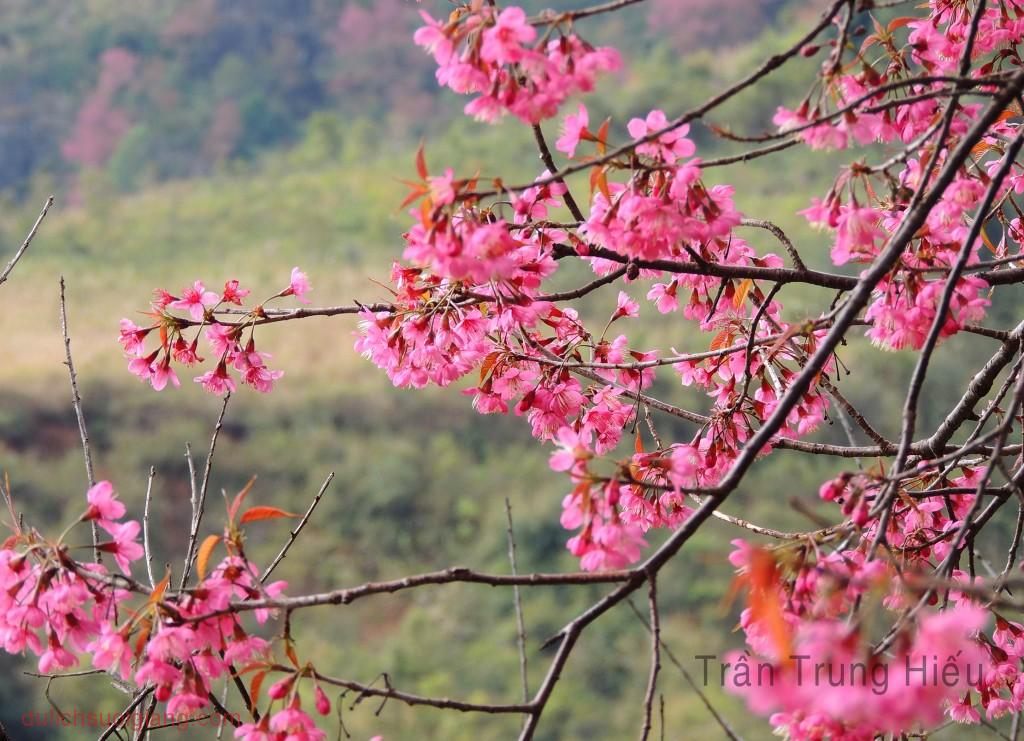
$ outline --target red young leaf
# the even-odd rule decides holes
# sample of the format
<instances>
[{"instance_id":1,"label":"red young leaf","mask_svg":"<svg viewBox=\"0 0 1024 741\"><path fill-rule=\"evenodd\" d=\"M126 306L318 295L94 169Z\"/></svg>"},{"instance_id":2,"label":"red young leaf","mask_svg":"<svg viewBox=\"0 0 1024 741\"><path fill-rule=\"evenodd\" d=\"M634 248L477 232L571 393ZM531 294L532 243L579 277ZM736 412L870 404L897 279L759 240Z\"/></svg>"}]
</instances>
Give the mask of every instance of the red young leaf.
<instances>
[{"instance_id":1,"label":"red young leaf","mask_svg":"<svg viewBox=\"0 0 1024 741\"><path fill-rule=\"evenodd\" d=\"M416 168L418 174L422 180L426 180L428 177L428 172L425 160L424 151L424 144L421 142L416 154Z\"/></svg>"},{"instance_id":2,"label":"red young leaf","mask_svg":"<svg viewBox=\"0 0 1024 741\"><path fill-rule=\"evenodd\" d=\"M229 507L228 513L229 521L233 522L241 505L249 492L252 488L256 480L254 475L236 496Z\"/></svg>"},{"instance_id":3,"label":"red young leaf","mask_svg":"<svg viewBox=\"0 0 1024 741\"><path fill-rule=\"evenodd\" d=\"M286 518L295 518L299 516L274 507L268 506L257 506L249 509L242 516L240 521L242 524L269 519Z\"/></svg>"}]
</instances>

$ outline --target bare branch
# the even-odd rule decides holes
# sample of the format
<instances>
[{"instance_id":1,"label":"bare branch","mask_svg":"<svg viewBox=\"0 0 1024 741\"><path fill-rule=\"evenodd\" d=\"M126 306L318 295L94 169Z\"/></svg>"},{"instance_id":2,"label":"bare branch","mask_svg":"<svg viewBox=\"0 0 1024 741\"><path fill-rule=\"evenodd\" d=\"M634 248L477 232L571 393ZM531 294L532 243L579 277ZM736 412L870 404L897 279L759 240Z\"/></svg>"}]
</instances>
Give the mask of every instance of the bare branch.
<instances>
[{"instance_id":1,"label":"bare branch","mask_svg":"<svg viewBox=\"0 0 1024 741\"><path fill-rule=\"evenodd\" d=\"M0 285L7 281L11 273L16 265L25 253L36 235L38 229L54 202L54 198L51 194L47 199L39 215L21 245L0 274Z\"/></svg>"},{"instance_id":2,"label":"bare branch","mask_svg":"<svg viewBox=\"0 0 1024 741\"><path fill-rule=\"evenodd\" d=\"M312 675L319 682L345 688L359 693L363 696L388 698L397 700L411 706L418 705L463 712L474 712L492 714L508 714L531 713L533 709L533 704L489 704L464 702L445 698L436 698L421 696L396 690L389 686L382 690L359 682L325 675L313 670ZM293 672L293 668L276 664L273 669L278 671Z\"/></svg>"},{"instance_id":3,"label":"bare branch","mask_svg":"<svg viewBox=\"0 0 1024 741\"><path fill-rule=\"evenodd\" d=\"M201 485L195 502L188 546L185 559L179 588L183 589L187 583L196 554L197 540L202 519L204 514L207 491L217 442L231 394L227 393L224 397L220 412L212 434Z\"/></svg>"},{"instance_id":4,"label":"bare branch","mask_svg":"<svg viewBox=\"0 0 1024 741\"><path fill-rule=\"evenodd\" d=\"M155 588L156 582L152 568L153 555L150 543L150 538L149 531L151 498L153 481L156 474L155 467L151 467L149 474L145 496L144 504L143 527L143 541L147 573L151 587Z\"/></svg>"},{"instance_id":5,"label":"bare branch","mask_svg":"<svg viewBox=\"0 0 1024 741\"><path fill-rule=\"evenodd\" d=\"M513 592L517 631L517 640L520 664L520 676L524 701L529 701L529 689L527 667L526 642L526 632L520 592L518 584L513 584ZM505 505L507 528L508 552L512 576L518 576L516 548L510 500L506 496Z\"/></svg>"},{"instance_id":6,"label":"bare branch","mask_svg":"<svg viewBox=\"0 0 1024 741\"><path fill-rule=\"evenodd\" d=\"M268 566L260 578L261 583L265 583L271 574L286 556L289 550L308 521L329 486L333 480L335 474L332 470L326 478L315 497L307 509L297 526L291 532L288 540L273 560Z\"/></svg>"},{"instance_id":7,"label":"bare branch","mask_svg":"<svg viewBox=\"0 0 1024 741\"><path fill-rule=\"evenodd\" d=\"M762 219L743 218L739 225L765 229L771 233L777 238L789 255L796 269L802 271L806 271L807 269L791 241L779 226L769 221Z\"/></svg>"},{"instance_id":8,"label":"bare branch","mask_svg":"<svg viewBox=\"0 0 1024 741\"><path fill-rule=\"evenodd\" d=\"M282 598L240 601L221 611L188 617L188 621L201 621L217 615L260 609L277 609L292 610L323 605L345 605L368 596L385 593L393 593L430 584L473 583L495 586L550 586L584 584L619 583L636 577L637 572L633 570L601 571L597 572L541 573L513 575L481 573L462 567L455 567L444 570L405 577L391 581L366 583L356 587L315 594Z\"/></svg>"},{"instance_id":9,"label":"bare branch","mask_svg":"<svg viewBox=\"0 0 1024 741\"><path fill-rule=\"evenodd\" d=\"M60 290L60 321L65 350L65 364L68 369L72 393L72 402L79 430L88 484L90 488L96 485L92 455L87 427L82 406L82 402L77 383L77 375L74 367L71 350L71 341L68 331L68 326L65 295L65 282L62 275L59 282ZM94 556L97 563L102 563L102 555L98 546L99 542L99 536L96 523L92 521L91 526Z\"/></svg>"},{"instance_id":10,"label":"bare branch","mask_svg":"<svg viewBox=\"0 0 1024 741\"><path fill-rule=\"evenodd\" d=\"M147 687L138 692L138 693L129 704L106 729L99 737L97 741L104 741L117 732L117 730L132 714L135 710L149 695L153 691L153 687Z\"/></svg>"},{"instance_id":11,"label":"bare branch","mask_svg":"<svg viewBox=\"0 0 1024 741\"><path fill-rule=\"evenodd\" d=\"M654 698L660 666L660 652L661 644L659 611L657 602L656 579L653 575L649 579L649 590L648 594L649 606L651 641L651 649L650 670L643 705L643 724L641 728L640 741L647 741L652 727L652 711Z\"/></svg>"}]
</instances>

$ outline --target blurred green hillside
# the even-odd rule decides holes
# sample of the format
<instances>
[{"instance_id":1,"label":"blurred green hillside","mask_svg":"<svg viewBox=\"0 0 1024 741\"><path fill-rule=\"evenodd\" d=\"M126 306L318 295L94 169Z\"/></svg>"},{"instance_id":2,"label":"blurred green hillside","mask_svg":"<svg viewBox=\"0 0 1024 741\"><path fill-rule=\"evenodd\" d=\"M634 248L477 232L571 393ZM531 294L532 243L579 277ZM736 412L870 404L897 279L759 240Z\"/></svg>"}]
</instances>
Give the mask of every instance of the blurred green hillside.
<instances>
[{"instance_id":1,"label":"blurred green hillside","mask_svg":"<svg viewBox=\"0 0 1024 741\"><path fill-rule=\"evenodd\" d=\"M17 247L48 192L59 201L0 297L0 461L28 523L50 530L74 514L85 486L57 318L58 279L65 276L74 353L100 477L110 478L138 514L150 466L157 467L154 516L157 560L175 562L186 543L188 489L184 444L204 456L220 403L183 378L183 389L154 393L128 374L116 340L118 320L145 308L152 288L237 278L260 293L280 288L294 264L310 273L318 306L382 298L371 278L384 278L400 250L406 216L397 209L421 134L431 168L524 180L541 170L528 129L509 121L490 128L460 117L461 99L434 88L430 63L408 40L417 12L413 4L309 0L291 3L18 0L0 5L0 182L7 188L0 210L0 262ZM457 565L507 571L504 500L511 500L522 571L574 569L558 519L565 484L520 419L477 415L457 390L398 391L352 350L352 318L315 319L267 328L264 341L287 376L270 398L241 390L230 403L211 482L212 501L205 530L216 531L220 490L233 493L256 474L252 500L302 512L330 471L337 476L313 520L279 571L298 594ZM516 699L519 686L512 593L479 586L446 586L307 611L294 619L300 652L328 673L367 682L386 671L396 688L481 702ZM588 99L592 120L610 114L620 140L628 118L660 105L671 113L694 105L794 39L793 31L816 3L754 3L759 26L731 46L687 51L655 39L645 6L584 26L588 37L625 48L627 68ZM647 669L647 635L626 606L588 628L542 723L543 739L617 739L635 736ZM696 655L738 647L737 606L726 604L729 540L744 534L713 521L662 574L663 638L698 680ZM827 248L795 212L829 187L829 160L794 151L711 175L736 184L741 210L779 222L813 264L827 265ZM517 719L446 713L367 701L352 706L348 697L342 720L354 738L467 740L514 738ZM841 464L780 453L762 462L725 510L778 527L805 527L809 522L789 505L794 497L813 510L818 485ZM853 401L890 436L911 356L880 353L858 338L840 353L853 375L843 383ZM83 162L60 154L101 82L102 54L115 47L137 56L132 77L105 101L129 124L103 157ZM531 685L536 688L551 655L537 646L606 589L524 589ZM95 732L24 728L23 713L48 711L43 682L23 675L33 662L0 655L0 719L14 739L87 738ZM715 114L738 131L761 131L779 103L800 98L814 65L797 63ZM679 671L666 665L662 679L666 739L717 739L723 735ZM992 349L987 340L959 336L943 346L927 393L933 418ZM94 679L65 679L51 685L50 695L62 709L119 711L124 696ZM644 324L628 331L637 344L703 351L709 338L643 307ZM767 725L714 686L708 696L748 739L770 738ZM231 146L211 151L205 143L223 101L235 101L240 117ZM249 546L257 561L269 561L289 534L284 524L253 524ZM787 319L809 316L831 296L786 291ZM654 395L702 407L706 402L665 374ZM696 127L692 133L705 157L734 152ZM1007 327L1021 304L995 306L988 324ZM599 293L584 310L606 317L615 295ZM752 231L747 238L762 251L778 251L767 233ZM819 434L821 440L847 441L836 423ZM587 279L577 266L558 279L569 286ZM682 437L687 428L665 419L661 433ZM206 739L214 736L192 729L162 732Z\"/></svg>"}]
</instances>

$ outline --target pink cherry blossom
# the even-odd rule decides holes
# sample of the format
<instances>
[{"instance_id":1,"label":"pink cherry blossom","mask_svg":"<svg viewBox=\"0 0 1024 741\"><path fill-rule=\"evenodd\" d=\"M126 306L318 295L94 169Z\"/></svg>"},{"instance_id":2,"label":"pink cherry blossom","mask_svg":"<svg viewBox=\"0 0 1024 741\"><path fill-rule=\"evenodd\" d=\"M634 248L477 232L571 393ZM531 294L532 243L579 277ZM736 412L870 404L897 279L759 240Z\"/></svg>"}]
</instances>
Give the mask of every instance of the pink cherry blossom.
<instances>
[{"instance_id":1,"label":"pink cherry blossom","mask_svg":"<svg viewBox=\"0 0 1024 741\"><path fill-rule=\"evenodd\" d=\"M167 304L168 308L174 308L188 311L194 321L202 320L206 309L219 303L220 297L215 293L206 290L202 282L197 280L194 284L183 291L182 297Z\"/></svg>"},{"instance_id":2,"label":"pink cherry blossom","mask_svg":"<svg viewBox=\"0 0 1024 741\"><path fill-rule=\"evenodd\" d=\"M40 656L38 663L38 669L41 674L49 674L58 673L62 670L75 666L78 662L76 657L57 642L56 637L51 634L49 641L48 647Z\"/></svg>"},{"instance_id":3,"label":"pink cherry blossom","mask_svg":"<svg viewBox=\"0 0 1024 741\"><path fill-rule=\"evenodd\" d=\"M278 741L280 736L277 732L271 731L269 726L270 716L266 715L258 723L245 723L236 728L234 732L234 738L244 741Z\"/></svg>"},{"instance_id":4,"label":"pink cherry blossom","mask_svg":"<svg viewBox=\"0 0 1024 741\"><path fill-rule=\"evenodd\" d=\"M496 11L491 5L478 5L452 23L442 24L423 13L427 25L416 30L414 41L432 53L438 66L437 81L458 93L478 95L464 107L466 114L491 123L508 111L527 123L536 123L556 115L560 105L573 93L591 91L599 74L619 68L621 61L617 52L608 48L594 48L572 34L549 40L543 48L530 47L537 34L521 8L512 6Z\"/></svg>"},{"instance_id":5,"label":"pink cherry blossom","mask_svg":"<svg viewBox=\"0 0 1024 741\"><path fill-rule=\"evenodd\" d=\"M136 521L128 521L121 523L109 522L101 519L98 524L112 536L113 540L100 546L101 551L112 553L116 562L125 575L130 575L130 563L141 558L144 554L143 546L134 541L140 533L140 524Z\"/></svg>"},{"instance_id":6,"label":"pink cherry blossom","mask_svg":"<svg viewBox=\"0 0 1024 741\"><path fill-rule=\"evenodd\" d=\"M639 304L623 291L619 291L616 310L613 315L613 319L622 317L635 318L639 316Z\"/></svg>"},{"instance_id":7,"label":"pink cherry blossom","mask_svg":"<svg viewBox=\"0 0 1024 741\"><path fill-rule=\"evenodd\" d=\"M219 395L235 391L236 387L235 383L228 372L225 363L222 361L217 367L196 378L195 382L200 383L204 389L211 393Z\"/></svg>"},{"instance_id":8,"label":"pink cherry blossom","mask_svg":"<svg viewBox=\"0 0 1024 741\"><path fill-rule=\"evenodd\" d=\"M587 131L589 120L588 112L585 106L581 103L576 114L568 114L563 121L561 135L557 140L555 145L557 150L566 154L569 158L573 158L582 138Z\"/></svg>"},{"instance_id":9,"label":"pink cherry blossom","mask_svg":"<svg viewBox=\"0 0 1024 741\"><path fill-rule=\"evenodd\" d=\"M647 294L647 299L654 302L659 313L666 314L675 311L679 308L679 303L677 293L677 283L673 281L668 284L657 283L653 285Z\"/></svg>"},{"instance_id":10,"label":"pink cherry blossom","mask_svg":"<svg viewBox=\"0 0 1024 741\"><path fill-rule=\"evenodd\" d=\"M129 362L129 371L133 374L139 377L140 380L147 380L151 378L155 371L155 363L156 359L159 354L159 350L155 350L149 355L145 357L138 357L132 358Z\"/></svg>"},{"instance_id":11,"label":"pink cherry blossom","mask_svg":"<svg viewBox=\"0 0 1024 741\"><path fill-rule=\"evenodd\" d=\"M696 149L692 141L684 137L689 131L689 126L685 124L673 128L657 137L651 142L643 144L637 147L638 153L672 164L678 159L689 157L695 153ZM644 138L668 127L669 123L663 111L659 110L652 110L645 119L635 118L631 119L627 127L630 135L635 139Z\"/></svg>"},{"instance_id":12,"label":"pink cherry blossom","mask_svg":"<svg viewBox=\"0 0 1024 741\"><path fill-rule=\"evenodd\" d=\"M837 238L832 250L832 259L839 266L851 260L870 260L877 252L879 239L885 237L885 232L879 227L879 214L875 209L863 207L850 206L841 208L837 221Z\"/></svg>"},{"instance_id":13,"label":"pink cherry blossom","mask_svg":"<svg viewBox=\"0 0 1024 741\"><path fill-rule=\"evenodd\" d=\"M493 24L485 29L480 50L481 59L499 65L515 63L521 61L525 54L524 45L534 41L537 32L527 21L525 13L521 7L509 6L499 12Z\"/></svg>"},{"instance_id":14,"label":"pink cherry blossom","mask_svg":"<svg viewBox=\"0 0 1024 741\"><path fill-rule=\"evenodd\" d=\"M980 722L980 715L971 702L971 694L968 690L961 699L950 707L950 718L956 722L966 724L974 724Z\"/></svg>"},{"instance_id":15,"label":"pink cherry blossom","mask_svg":"<svg viewBox=\"0 0 1024 741\"><path fill-rule=\"evenodd\" d=\"M291 270L290 286L280 293L281 296L288 296L293 295L302 303L306 304L311 303L303 297L311 288L307 275L296 266Z\"/></svg>"},{"instance_id":16,"label":"pink cherry blossom","mask_svg":"<svg viewBox=\"0 0 1024 741\"><path fill-rule=\"evenodd\" d=\"M99 482L90 488L87 493L87 500L89 504L89 508L83 519L88 520L95 519L113 521L122 518L126 512L124 504L117 499L116 493L111 482L105 480Z\"/></svg>"},{"instance_id":17,"label":"pink cherry blossom","mask_svg":"<svg viewBox=\"0 0 1024 741\"><path fill-rule=\"evenodd\" d=\"M455 193L453 185L454 177L454 172L452 168L447 168L443 176L437 176L428 178L428 182L430 191L430 197L433 203L439 205L447 205L453 203L455 199Z\"/></svg>"},{"instance_id":18,"label":"pink cherry blossom","mask_svg":"<svg viewBox=\"0 0 1024 741\"><path fill-rule=\"evenodd\" d=\"M551 455L549 464L554 471L567 471L590 457L588 440L568 427L562 427L556 435L560 449Z\"/></svg>"},{"instance_id":19,"label":"pink cherry blossom","mask_svg":"<svg viewBox=\"0 0 1024 741\"><path fill-rule=\"evenodd\" d=\"M220 300L226 303L232 303L241 306L243 303L243 299L252 292L248 289L239 288L239 280L232 279L226 282Z\"/></svg>"},{"instance_id":20,"label":"pink cherry blossom","mask_svg":"<svg viewBox=\"0 0 1024 741\"><path fill-rule=\"evenodd\" d=\"M235 351L238 346L238 332L236 328L216 323L213 323L206 328L205 333L206 338L214 352L219 357L223 357L228 355Z\"/></svg>"},{"instance_id":21,"label":"pink cherry blossom","mask_svg":"<svg viewBox=\"0 0 1024 741\"><path fill-rule=\"evenodd\" d=\"M289 739L295 739L295 741L321 741L326 738L326 733L317 729L312 720L301 708L298 698L297 696L288 706L273 715L270 720L270 729L287 734Z\"/></svg>"},{"instance_id":22,"label":"pink cherry blossom","mask_svg":"<svg viewBox=\"0 0 1024 741\"><path fill-rule=\"evenodd\" d=\"M190 343L186 342L184 338L179 336L172 347L172 353L175 361L184 365L190 366L205 360L197 355L198 341L198 336Z\"/></svg>"},{"instance_id":23,"label":"pink cherry blossom","mask_svg":"<svg viewBox=\"0 0 1024 741\"><path fill-rule=\"evenodd\" d=\"M163 360L153 365L151 374L149 378L153 389L159 391L164 389L168 383L176 387L180 387L180 382L175 372L170 364L170 356L166 355Z\"/></svg>"},{"instance_id":24,"label":"pink cherry blossom","mask_svg":"<svg viewBox=\"0 0 1024 741\"><path fill-rule=\"evenodd\" d=\"M129 319L125 318L120 321L120 328L119 341L127 354L139 356L144 352L144 341L148 333L152 331L153 327L143 328L138 326Z\"/></svg>"},{"instance_id":25,"label":"pink cherry blossom","mask_svg":"<svg viewBox=\"0 0 1024 741\"><path fill-rule=\"evenodd\" d=\"M131 649L120 630L108 622L102 622L101 627L101 632L92 642L87 645L86 650L92 654L92 662L95 667L107 671L113 671L123 678L130 678Z\"/></svg>"}]
</instances>

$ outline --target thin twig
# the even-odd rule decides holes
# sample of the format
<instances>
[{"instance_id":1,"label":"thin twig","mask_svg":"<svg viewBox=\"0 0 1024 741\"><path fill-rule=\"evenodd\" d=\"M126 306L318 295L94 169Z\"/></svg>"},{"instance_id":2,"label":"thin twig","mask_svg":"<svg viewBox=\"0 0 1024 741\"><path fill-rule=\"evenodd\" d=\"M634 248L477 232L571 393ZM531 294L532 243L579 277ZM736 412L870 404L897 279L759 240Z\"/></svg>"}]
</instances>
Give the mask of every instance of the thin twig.
<instances>
[{"instance_id":1,"label":"thin twig","mask_svg":"<svg viewBox=\"0 0 1024 741\"><path fill-rule=\"evenodd\" d=\"M557 573L536 573L515 575L482 573L462 567L454 567L445 570L425 573L382 582L370 582L354 587L293 597L237 601L223 609L199 615L183 617L186 622L200 622L218 615L236 613L258 609L274 609L293 610L325 605L346 605L369 596L385 593L393 593L432 584L474 583L495 586L550 586L580 584L608 584L621 583L636 578L640 572L636 570L623 570Z\"/></svg>"},{"instance_id":2,"label":"thin twig","mask_svg":"<svg viewBox=\"0 0 1024 741\"><path fill-rule=\"evenodd\" d=\"M345 688L359 693L365 697L391 698L412 706L419 705L464 712L476 712L492 714L512 714L529 713L533 711L532 703L510 704L471 703L445 698L435 698L416 695L394 689L389 682L383 690L359 682L325 675L313 670L310 675L319 682ZM275 665L269 668L273 671L294 672L294 667Z\"/></svg>"},{"instance_id":3,"label":"thin twig","mask_svg":"<svg viewBox=\"0 0 1024 741\"><path fill-rule=\"evenodd\" d=\"M660 620L657 602L656 579L652 574L649 580L649 588L648 592L651 638L651 648L650 669L643 707L643 723L640 735L640 741L647 741L652 727L652 715L653 703L660 666L660 650L661 646L660 631Z\"/></svg>"},{"instance_id":4,"label":"thin twig","mask_svg":"<svg viewBox=\"0 0 1024 741\"><path fill-rule=\"evenodd\" d=\"M141 741L147 734L157 703L156 697L152 697L148 705L147 710L142 722L136 731L133 741Z\"/></svg>"},{"instance_id":5,"label":"thin twig","mask_svg":"<svg viewBox=\"0 0 1024 741\"><path fill-rule=\"evenodd\" d=\"M743 741L741 737L735 732L721 714L716 710L700 687L681 661L676 656L667 643L661 638L660 643L662 651L668 659L679 671L723 731L730 741ZM650 623L632 599L627 599L627 604L639 621L647 630L651 631Z\"/></svg>"},{"instance_id":6,"label":"thin twig","mask_svg":"<svg viewBox=\"0 0 1024 741\"><path fill-rule=\"evenodd\" d=\"M782 245L789 255L796 269L806 271L807 269L793 243L780 227L772 222L763 219L743 218L740 222L740 226L746 226L764 229L768 231L775 236Z\"/></svg>"},{"instance_id":7,"label":"thin twig","mask_svg":"<svg viewBox=\"0 0 1024 741\"><path fill-rule=\"evenodd\" d=\"M314 499L306 511L295 529L291 531L290 536L288 540L264 572L260 579L261 583L265 583L270 575L278 565L285 557L301 531L309 520L313 512L335 476L335 472L331 471L323 483Z\"/></svg>"},{"instance_id":8,"label":"thin twig","mask_svg":"<svg viewBox=\"0 0 1024 741\"><path fill-rule=\"evenodd\" d=\"M156 474L155 467L151 466L149 474L145 496L143 520L143 539L147 573L151 587L155 588L156 584L152 567L153 554L151 548L149 531L151 498L153 481Z\"/></svg>"},{"instance_id":9,"label":"thin twig","mask_svg":"<svg viewBox=\"0 0 1024 741\"><path fill-rule=\"evenodd\" d=\"M533 124L532 129L541 159L550 174L557 172L553 157L547 144L540 124ZM559 178L556 182L562 185L565 189L563 196L564 201L573 218L580 222L584 221L584 216L579 206L572 195L566 182Z\"/></svg>"},{"instance_id":10,"label":"thin twig","mask_svg":"<svg viewBox=\"0 0 1024 741\"><path fill-rule=\"evenodd\" d=\"M96 485L91 448L80 394L78 389L76 372L74 367L71 350L71 341L68 330L68 326L65 295L65 282L62 275L59 282L60 290L60 321L65 350L65 364L68 369L72 393L72 402L75 413L80 435L88 483L90 488ZM94 520L91 524L91 531L94 556L96 563L102 563L102 556L99 546L99 533Z\"/></svg>"},{"instance_id":11,"label":"thin twig","mask_svg":"<svg viewBox=\"0 0 1024 741\"><path fill-rule=\"evenodd\" d=\"M25 253L36 235L38 229L54 202L54 198L51 194L47 199L39 215L19 248L0 274L0 285L7 281L9 276L16 265Z\"/></svg>"},{"instance_id":12,"label":"thin twig","mask_svg":"<svg viewBox=\"0 0 1024 741\"><path fill-rule=\"evenodd\" d=\"M99 736L98 741L104 741L116 732L119 727L149 695L153 691L153 687L145 687L139 693L114 721L109 725L103 733Z\"/></svg>"},{"instance_id":13,"label":"thin twig","mask_svg":"<svg viewBox=\"0 0 1024 741\"><path fill-rule=\"evenodd\" d=\"M611 0L608 2L553 16L542 14L537 19L531 19L531 21L538 24L543 23L547 23L563 19L576 20L604 13L613 12L623 8L644 1L642 0Z\"/></svg>"},{"instance_id":14,"label":"thin twig","mask_svg":"<svg viewBox=\"0 0 1024 741\"><path fill-rule=\"evenodd\" d=\"M529 700L529 691L527 667L526 640L526 632L519 585L513 584L513 593L517 630L517 641L519 654L520 676L524 703ZM517 553L510 500L506 496L505 504L507 527L508 553L512 576L518 576L517 559Z\"/></svg>"},{"instance_id":15,"label":"thin twig","mask_svg":"<svg viewBox=\"0 0 1024 741\"><path fill-rule=\"evenodd\" d=\"M206 496L218 438L223 425L223 421L231 394L227 393L224 398L220 412L211 437L211 441L204 469L203 479L195 501L188 546L179 588L183 589L187 582L195 555L199 530L205 509Z\"/></svg>"}]
</instances>

